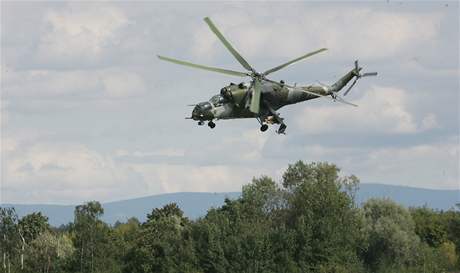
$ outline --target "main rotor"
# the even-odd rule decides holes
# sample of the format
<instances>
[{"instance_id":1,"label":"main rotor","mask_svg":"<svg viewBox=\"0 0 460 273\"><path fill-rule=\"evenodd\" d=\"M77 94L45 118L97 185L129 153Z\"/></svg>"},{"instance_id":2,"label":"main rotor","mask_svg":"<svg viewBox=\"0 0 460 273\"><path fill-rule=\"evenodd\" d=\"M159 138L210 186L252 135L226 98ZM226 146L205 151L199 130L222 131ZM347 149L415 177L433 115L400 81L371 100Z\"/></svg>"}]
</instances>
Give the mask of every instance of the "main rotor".
<instances>
[{"instance_id":1,"label":"main rotor","mask_svg":"<svg viewBox=\"0 0 460 273\"><path fill-rule=\"evenodd\" d=\"M250 111L256 114L259 114L261 101L261 97L262 81L267 81L272 83L279 84L278 82L268 79L266 76L272 73L280 70L292 64L319 53L328 49L325 48L307 53L297 58L268 70L262 73L257 72L235 49L225 38L208 16L204 20L211 30L240 64L247 70L247 72L243 72L220 68L202 65L175 59L158 55L159 59L177 64L205 70L219 73L233 76L248 77L252 78L248 90L252 91L249 107ZM316 96L320 96L322 95L303 90L303 92L310 93ZM293 88L292 87L285 84L285 86Z\"/></svg>"}]
</instances>

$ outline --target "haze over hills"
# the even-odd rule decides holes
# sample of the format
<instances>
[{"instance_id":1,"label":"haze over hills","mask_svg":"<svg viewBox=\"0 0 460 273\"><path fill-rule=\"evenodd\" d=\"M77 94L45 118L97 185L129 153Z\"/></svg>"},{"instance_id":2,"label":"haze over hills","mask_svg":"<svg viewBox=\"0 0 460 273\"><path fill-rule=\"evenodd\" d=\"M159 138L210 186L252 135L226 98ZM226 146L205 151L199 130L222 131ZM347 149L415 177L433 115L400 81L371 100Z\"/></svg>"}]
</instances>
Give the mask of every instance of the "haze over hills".
<instances>
[{"instance_id":1,"label":"haze over hills","mask_svg":"<svg viewBox=\"0 0 460 273\"><path fill-rule=\"evenodd\" d=\"M201 192L181 192L157 195L127 200L104 203L103 205L105 212L102 218L107 223L113 224L117 221L124 221L131 217L135 217L144 222L147 214L154 208L173 202L177 203L184 212L189 218L195 219L206 214L209 208L222 206L225 198L233 199L240 197L240 192L209 193ZM447 210L455 207L455 204L460 203L460 190L439 190L408 187L379 184L366 184L362 183L356 197L358 204L365 202L368 198L389 198L406 207L421 206L426 206L434 209L443 210ZM2 206L14 206L20 216L39 211L48 216L50 224L54 226L59 226L73 221L73 217L74 205L18 204L2 204Z\"/></svg>"}]
</instances>

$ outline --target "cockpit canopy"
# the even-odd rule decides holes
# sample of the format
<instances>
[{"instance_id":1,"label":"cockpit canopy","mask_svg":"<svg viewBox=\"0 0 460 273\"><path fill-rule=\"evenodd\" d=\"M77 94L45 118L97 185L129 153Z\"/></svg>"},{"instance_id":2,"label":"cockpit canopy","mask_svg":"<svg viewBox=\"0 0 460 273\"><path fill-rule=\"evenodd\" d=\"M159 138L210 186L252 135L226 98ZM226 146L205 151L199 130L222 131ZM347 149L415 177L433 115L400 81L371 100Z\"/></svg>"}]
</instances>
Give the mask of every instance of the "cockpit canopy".
<instances>
[{"instance_id":1,"label":"cockpit canopy","mask_svg":"<svg viewBox=\"0 0 460 273\"><path fill-rule=\"evenodd\" d=\"M226 102L226 99L221 95L217 95L213 96L209 101L213 104L214 107L219 106Z\"/></svg>"},{"instance_id":2,"label":"cockpit canopy","mask_svg":"<svg viewBox=\"0 0 460 273\"><path fill-rule=\"evenodd\" d=\"M197 105L199 109L201 109L203 111L207 111L212 109L212 107L210 103L208 102L200 102L202 103L198 103L198 105Z\"/></svg>"}]
</instances>

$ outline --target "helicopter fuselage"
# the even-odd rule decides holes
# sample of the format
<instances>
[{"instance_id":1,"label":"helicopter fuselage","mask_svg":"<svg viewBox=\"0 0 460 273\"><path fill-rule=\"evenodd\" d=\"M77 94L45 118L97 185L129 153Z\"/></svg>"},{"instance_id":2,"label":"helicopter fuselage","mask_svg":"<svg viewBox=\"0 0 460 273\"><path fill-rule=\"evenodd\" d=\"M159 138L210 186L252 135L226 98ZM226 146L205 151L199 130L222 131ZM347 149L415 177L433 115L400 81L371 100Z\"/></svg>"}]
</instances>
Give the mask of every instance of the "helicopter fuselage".
<instances>
[{"instance_id":1,"label":"helicopter fuselage","mask_svg":"<svg viewBox=\"0 0 460 273\"><path fill-rule=\"evenodd\" d=\"M203 102L196 104L192 112L191 118L198 121L207 121L223 119L258 118L264 119L268 118L277 110L284 106L309 100L319 97L299 90L289 88L281 84L276 84L268 82L262 83L261 102L261 108L259 113L254 113L249 110L247 103L247 96L250 96L251 90L247 83L240 83L239 85L231 84L223 88L220 93L214 96L208 101ZM325 94L325 90L319 86L308 86L299 88L320 94Z\"/></svg>"}]
</instances>

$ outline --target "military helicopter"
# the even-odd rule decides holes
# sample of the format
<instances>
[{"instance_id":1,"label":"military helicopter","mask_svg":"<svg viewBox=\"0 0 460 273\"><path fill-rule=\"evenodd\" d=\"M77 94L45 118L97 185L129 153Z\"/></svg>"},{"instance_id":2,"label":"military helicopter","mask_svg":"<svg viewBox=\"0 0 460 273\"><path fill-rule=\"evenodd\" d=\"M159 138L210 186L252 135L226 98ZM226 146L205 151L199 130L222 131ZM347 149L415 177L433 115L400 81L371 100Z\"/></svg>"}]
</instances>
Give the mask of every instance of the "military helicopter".
<instances>
[{"instance_id":1,"label":"military helicopter","mask_svg":"<svg viewBox=\"0 0 460 273\"><path fill-rule=\"evenodd\" d=\"M260 131L265 132L270 124L279 124L277 134L284 134L287 127L283 119L276 111L284 106L322 97L353 106L358 106L343 99L338 94L353 78L354 80L343 95L346 96L360 78L368 76L376 76L378 72L360 73L362 69L356 60L353 68L335 83L331 85L324 84L304 86L289 85L282 81L278 82L267 78L269 74L280 70L292 64L319 53L328 49L324 48L319 49L260 73L255 70L234 48L224 37L208 16L204 20L211 30L247 72L242 72L202 65L158 55L159 59L177 64L238 77L248 77L252 80L248 83L244 82L237 84L231 83L220 90L220 94L215 95L208 101L195 104L191 116L187 118L198 121L198 125L204 125L205 121L211 129L215 127L214 120L246 118L256 118L260 125Z\"/></svg>"}]
</instances>

